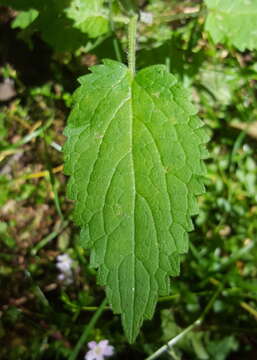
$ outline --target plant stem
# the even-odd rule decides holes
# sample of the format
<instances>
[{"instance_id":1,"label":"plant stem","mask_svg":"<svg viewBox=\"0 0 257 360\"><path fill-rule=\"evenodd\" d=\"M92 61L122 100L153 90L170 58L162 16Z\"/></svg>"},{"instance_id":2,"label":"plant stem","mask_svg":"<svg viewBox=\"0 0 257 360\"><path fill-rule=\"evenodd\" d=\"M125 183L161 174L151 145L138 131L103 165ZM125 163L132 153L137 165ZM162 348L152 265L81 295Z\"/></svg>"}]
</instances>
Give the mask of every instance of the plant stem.
<instances>
[{"instance_id":1,"label":"plant stem","mask_svg":"<svg viewBox=\"0 0 257 360\"><path fill-rule=\"evenodd\" d=\"M80 351L80 350L86 341L90 333L94 327L97 322L99 318L102 314L104 310L107 303L107 298L105 298L101 304L98 309L92 317L89 323L85 328L75 347L68 360L75 360L77 357Z\"/></svg>"},{"instance_id":2,"label":"plant stem","mask_svg":"<svg viewBox=\"0 0 257 360\"><path fill-rule=\"evenodd\" d=\"M220 285L213 295L202 313L199 318L186 328L179 334L168 342L168 343L163 346L159 349L153 354L149 356L146 360L151 360L156 359L165 352L170 349L188 333L196 327L200 325L211 308L216 299L222 290L223 288L223 284L221 283Z\"/></svg>"},{"instance_id":3,"label":"plant stem","mask_svg":"<svg viewBox=\"0 0 257 360\"><path fill-rule=\"evenodd\" d=\"M240 302L240 306L250 313L250 314L254 316L255 320L257 320L257 313L256 309L255 309L248 304L244 302Z\"/></svg>"},{"instance_id":4,"label":"plant stem","mask_svg":"<svg viewBox=\"0 0 257 360\"><path fill-rule=\"evenodd\" d=\"M133 76L135 73L136 53L136 41L137 21L138 17L139 16L135 15L131 17L128 28L128 65L130 70Z\"/></svg>"},{"instance_id":5,"label":"plant stem","mask_svg":"<svg viewBox=\"0 0 257 360\"><path fill-rule=\"evenodd\" d=\"M98 310L98 307L96 306L84 306L81 308L79 309L83 311L88 311L93 312ZM107 306L102 310L107 311L111 310L110 307Z\"/></svg>"}]
</instances>

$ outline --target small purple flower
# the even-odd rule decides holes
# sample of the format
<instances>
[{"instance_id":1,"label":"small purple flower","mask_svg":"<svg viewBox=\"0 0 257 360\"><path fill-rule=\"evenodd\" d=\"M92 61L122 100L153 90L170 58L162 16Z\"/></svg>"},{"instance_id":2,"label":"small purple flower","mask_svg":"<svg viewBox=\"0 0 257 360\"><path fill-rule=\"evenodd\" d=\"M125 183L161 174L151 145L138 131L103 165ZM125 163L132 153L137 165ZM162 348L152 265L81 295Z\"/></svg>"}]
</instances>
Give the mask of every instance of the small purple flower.
<instances>
[{"instance_id":1,"label":"small purple flower","mask_svg":"<svg viewBox=\"0 0 257 360\"><path fill-rule=\"evenodd\" d=\"M69 285L73 283L73 279L72 274L68 273L60 273L57 277L58 280L66 285Z\"/></svg>"},{"instance_id":2,"label":"small purple flower","mask_svg":"<svg viewBox=\"0 0 257 360\"><path fill-rule=\"evenodd\" d=\"M109 341L107 340L103 340L98 343L97 343L94 341L89 342L88 345L89 349L90 349L86 354L84 359L87 360L104 360L105 357L109 357L113 355L114 353L114 347L109 345Z\"/></svg>"},{"instance_id":3,"label":"small purple flower","mask_svg":"<svg viewBox=\"0 0 257 360\"><path fill-rule=\"evenodd\" d=\"M152 13L140 11L140 20L144 23L150 25L152 25L153 21L153 15Z\"/></svg>"},{"instance_id":4,"label":"small purple flower","mask_svg":"<svg viewBox=\"0 0 257 360\"><path fill-rule=\"evenodd\" d=\"M57 255L57 262L56 267L62 272L70 272L71 270L72 262L73 262L71 258L68 254Z\"/></svg>"},{"instance_id":5,"label":"small purple flower","mask_svg":"<svg viewBox=\"0 0 257 360\"><path fill-rule=\"evenodd\" d=\"M57 261L56 266L60 272L58 276L58 280L62 282L67 285L69 285L73 282L73 278L72 267L73 261L71 257L67 254L57 255Z\"/></svg>"}]
</instances>

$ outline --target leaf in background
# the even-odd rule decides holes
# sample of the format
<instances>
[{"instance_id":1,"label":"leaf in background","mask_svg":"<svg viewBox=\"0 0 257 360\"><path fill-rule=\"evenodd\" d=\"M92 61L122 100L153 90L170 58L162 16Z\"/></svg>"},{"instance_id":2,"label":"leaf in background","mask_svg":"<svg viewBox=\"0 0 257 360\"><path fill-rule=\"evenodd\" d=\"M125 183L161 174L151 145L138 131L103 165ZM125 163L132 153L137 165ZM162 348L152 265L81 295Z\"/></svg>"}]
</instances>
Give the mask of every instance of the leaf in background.
<instances>
[{"instance_id":1,"label":"leaf in background","mask_svg":"<svg viewBox=\"0 0 257 360\"><path fill-rule=\"evenodd\" d=\"M17 15L17 16L12 23L12 28L19 28L24 29L34 22L34 20L38 17L39 13L38 11L34 9L29 9L31 10L23 11Z\"/></svg>"},{"instance_id":2,"label":"leaf in background","mask_svg":"<svg viewBox=\"0 0 257 360\"><path fill-rule=\"evenodd\" d=\"M210 340L210 341L207 345L208 352L211 356L212 359L217 360L223 360L227 359L230 354L238 349L238 343L237 339L233 336L227 336L220 340Z\"/></svg>"},{"instance_id":3,"label":"leaf in background","mask_svg":"<svg viewBox=\"0 0 257 360\"><path fill-rule=\"evenodd\" d=\"M16 10L23 10L25 11L33 9L39 13L36 19L26 28L34 32L39 31L44 41L51 45L55 50L60 52L69 51L73 51L87 44L87 38L83 32L79 29L75 28L73 20L68 18L65 12L69 7L70 0L47 0L43 1L33 0L0 0L0 5L6 5L11 7Z\"/></svg>"},{"instance_id":4,"label":"leaf in background","mask_svg":"<svg viewBox=\"0 0 257 360\"><path fill-rule=\"evenodd\" d=\"M199 79L201 84L204 87L202 88L207 90L207 94L211 93L214 98L208 96L207 100L210 104L212 106L218 103L222 105L227 106L232 102L234 93L239 87L243 85L243 80L239 73L238 73L237 69L223 67L215 65L215 67L209 66L203 66L200 70L198 74Z\"/></svg>"},{"instance_id":5,"label":"leaf in background","mask_svg":"<svg viewBox=\"0 0 257 360\"><path fill-rule=\"evenodd\" d=\"M215 43L219 42L232 44L242 51L249 48L250 50L257 49L257 0L204 0L208 8L209 12L206 23L206 30L209 32Z\"/></svg>"},{"instance_id":6,"label":"leaf in background","mask_svg":"<svg viewBox=\"0 0 257 360\"><path fill-rule=\"evenodd\" d=\"M130 342L134 341L144 319L152 319L158 296L168 294L170 287L168 275L177 276L179 272L180 255L188 251L188 233L193 227L190 217L198 212L195 196L205 191L202 180L205 170L202 160L206 154L204 144L207 138L202 122L195 116L196 111L190 102L188 93L178 83L175 77L166 71L166 67L161 65L151 66L138 72L134 79L126 66L118 62L107 60L104 64L92 68L92 74L80 78L81 87L74 94L74 107L69 118L65 133L68 138L64 147L65 159L65 173L71 176L68 185L68 196L76 201L74 215L75 222L82 227L81 236L84 246L91 249L91 265L99 268L98 278L100 285L105 285L109 302L115 313L121 313L124 329Z\"/></svg>"},{"instance_id":7,"label":"leaf in background","mask_svg":"<svg viewBox=\"0 0 257 360\"><path fill-rule=\"evenodd\" d=\"M75 27L79 29L83 32L88 34L89 37L94 38L104 34L109 30L108 12L106 10L103 5L104 1L102 0L73 0L70 5L70 7L65 10L67 16L75 22Z\"/></svg>"},{"instance_id":8,"label":"leaf in background","mask_svg":"<svg viewBox=\"0 0 257 360\"><path fill-rule=\"evenodd\" d=\"M44 41L51 45L55 50L60 52L67 51L73 51L87 44L87 39L85 35L79 30L74 28L72 21L65 16L64 12L60 9L52 7L50 12L46 7L45 11L41 12L40 16L38 20L38 27L41 32L42 37Z\"/></svg>"}]
</instances>

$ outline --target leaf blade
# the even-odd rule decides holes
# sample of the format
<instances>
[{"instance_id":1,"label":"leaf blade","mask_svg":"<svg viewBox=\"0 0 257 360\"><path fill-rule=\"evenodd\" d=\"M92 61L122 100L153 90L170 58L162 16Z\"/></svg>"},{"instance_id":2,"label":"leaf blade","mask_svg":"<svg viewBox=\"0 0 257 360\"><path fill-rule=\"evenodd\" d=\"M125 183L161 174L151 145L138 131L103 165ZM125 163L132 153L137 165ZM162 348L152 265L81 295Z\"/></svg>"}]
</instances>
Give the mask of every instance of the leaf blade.
<instances>
[{"instance_id":1,"label":"leaf blade","mask_svg":"<svg viewBox=\"0 0 257 360\"><path fill-rule=\"evenodd\" d=\"M65 147L65 172L71 176L69 183L69 196L76 201L74 215L78 225L82 226L81 238L86 247L91 247L91 265L99 268L98 280L101 285L106 285L107 296L115 313L121 313L123 326L130 342L134 341L145 318L150 319L153 315L158 296L169 294L169 275L178 275L180 255L188 250L187 231L192 230L191 215L197 212L195 195L203 191L203 186L200 178L205 172L202 164L203 150L200 145L207 140L201 123L195 116L196 111L187 99L187 95L172 75L167 72L165 66L153 66L140 71L134 79L127 68L123 64L107 60L104 64L93 68L93 73L82 78L81 85L75 95L75 105L70 117L65 133L68 138ZM98 95L99 101L95 101Z\"/></svg>"}]
</instances>

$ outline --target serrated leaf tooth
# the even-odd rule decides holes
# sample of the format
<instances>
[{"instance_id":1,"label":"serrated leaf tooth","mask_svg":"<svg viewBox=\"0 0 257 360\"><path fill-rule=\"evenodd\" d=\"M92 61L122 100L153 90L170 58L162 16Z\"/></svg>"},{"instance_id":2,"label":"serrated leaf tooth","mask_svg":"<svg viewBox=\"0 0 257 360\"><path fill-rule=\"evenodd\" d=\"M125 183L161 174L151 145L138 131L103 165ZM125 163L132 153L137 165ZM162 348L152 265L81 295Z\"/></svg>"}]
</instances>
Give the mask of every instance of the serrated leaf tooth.
<instances>
[{"instance_id":1,"label":"serrated leaf tooth","mask_svg":"<svg viewBox=\"0 0 257 360\"><path fill-rule=\"evenodd\" d=\"M188 123L190 127L194 130L198 129L204 126L203 120L202 122L198 117L199 116L191 116Z\"/></svg>"},{"instance_id":2,"label":"serrated leaf tooth","mask_svg":"<svg viewBox=\"0 0 257 360\"><path fill-rule=\"evenodd\" d=\"M205 145L202 144L200 147L200 151L201 159L205 159L209 158L210 155L208 150L206 149Z\"/></svg>"},{"instance_id":3,"label":"serrated leaf tooth","mask_svg":"<svg viewBox=\"0 0 257 360\"><path fill-rule=\"evenodd\" d=\"M188 246L188 241L184 242L184 235L186 232L185 228L180 224L178 223L176 223L171 226L171 232L173 236L176 240L177 250L179 254L183 254L183 253L187 252Z\"/></svg>"},{"instance_id":4,"label":"serrated leaf tooth","mask_svg":"<svg viewBox=\"0 0 257 360\"><path fill-rule=\"evenodd\" d=\"M202 178L196 175L193 175L189 183L188 182L189 189L193 194L198 195L202 195L200 194L204 193L205 189L204 185L202 181Z\"/></svg>"},{"instance_id":5,"label":"serrated leaf tooth","mask_svg":"<svg viewBox=\"0 0 257 360\"><path fill-rule=\"evenodd\" d=\"M164 270L160 268L156 271L155 277L159 287L159 294L160 296L164 296L169 293L170 289L170 280L167 276L167 271ZM172 270L172 264L170 267L170 273L171 277L173 275L174 277L174 273Z\"/></svg>"},{"instance_id":6,"label":"serrated leaf tooth","mask_svg":"<svg viewBox=\"0 0 257 360\"><path fill-rule=\"evenodd\" d=\"M191 214L188 214L187 212L187 226L186 230L189 232L194 230L194 225L191 218Z\"/></svg>"},{"instance_id":7,"label":"serrated leaf tooth","mask_svg":"<svg viewBox=\"0 0 257 360\"><path fill-rule=\"evenodd\" d=\"M188 198L189 208L189 213L191 216L196 215L199 213L199 206L197 201L194 195L192 194L190 194Z\"/></svg>"},{"instance_id":8,"label":"serrated leaf tooth","mask_svg":"<svg viewBox=\"0 0 257 360\"><path fill-rule=\"evenodd\" d=\"M205 126L201 126L201 127L195 130L195 134L199 137L200 141L202 144L207 143L210 139L210 135L209 135Z\"/></svg>"},{"instance_id":9,"label":"serrated leaf tooth","mask_svg":"<svg viewBox=\"0 0 257 360\"><path fill-rule=\"evenodd\" d=\"M174 252L169 256L170 264L170 275L173 276L178 276L180 272L180 254L178 252ZM185 232L186 236L188 235Z\"/></svg>"},{"instance_id":10,"label":"serrated leaf tooth","mask_svg":"<svg viewBox=\"0 0 257 360\"><path fill-rule=\"evenodd\" d=\"M207 169L205 163L202 161L200 162L201 168L200 174L203 176L207 175ZM207 155L208 157L208 154ZM204 189L204 186L203 187Z\"/></svg>"}]
</instances>

